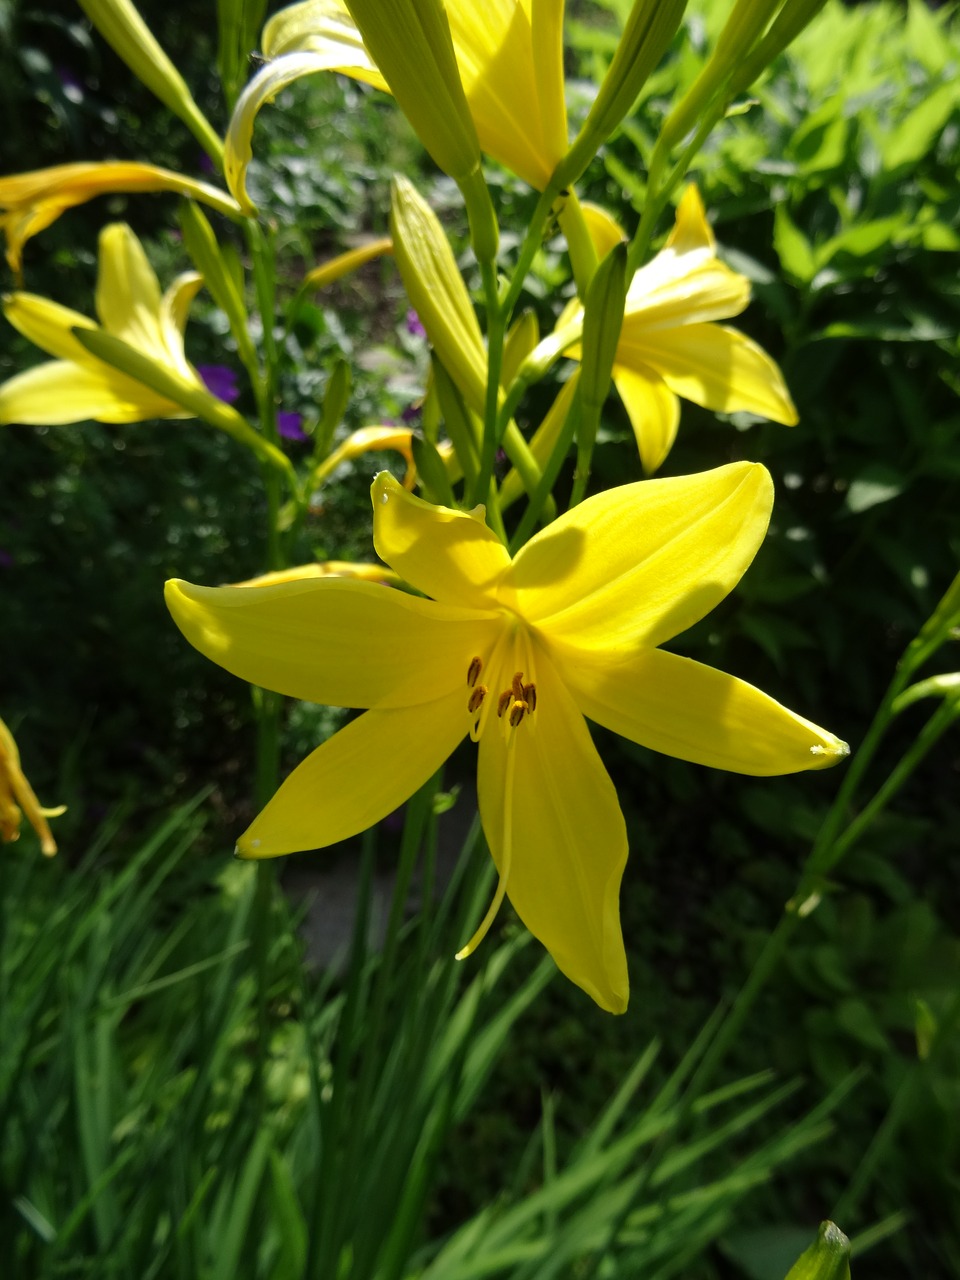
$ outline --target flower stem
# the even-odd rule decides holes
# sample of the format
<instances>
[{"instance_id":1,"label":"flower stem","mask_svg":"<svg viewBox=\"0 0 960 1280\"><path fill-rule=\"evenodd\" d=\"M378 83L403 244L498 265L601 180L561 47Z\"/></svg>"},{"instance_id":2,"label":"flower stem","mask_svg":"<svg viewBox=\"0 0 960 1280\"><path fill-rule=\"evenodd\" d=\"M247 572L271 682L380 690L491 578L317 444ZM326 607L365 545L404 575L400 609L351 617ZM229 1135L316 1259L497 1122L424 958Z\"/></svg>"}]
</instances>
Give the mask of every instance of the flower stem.
<instances>
[{"instance_id":1,"label":"flower stem","mask_svg":"<svg viewBox=\"0 0 960 1280\"><path fill-rule=\"evenodd\" d=\"M896 714L895 703L920 665L936 650L924 630L912 640L899 661L890 684L860 746L854 756L802 869L796 890L778 924L767 939L720 1030L703 1057L690 1087L702 1091L718 1070L759 995L770 978L799 924L814 911L824 890L826 876L885 807L950 724L960 715L960 701L947 697L909 749L857 817L847 824L847 817L853 797L885 733Z\"/></svg>"},{"instance_id":2,"label":"flower stem","mask_svg":"<svg viewBox=\"0 0 960 1280\"><path fill-rule=\"evenodd\" d=\"M505 329L505 317L499 301L495 266L491 263L481 262L487 320L487 358L488 368L480 464L474 498L488 503L488 522L490 509L496 504L489 501L493 496L493 476L498 444L498 409Z\"/></svg>"}]
</instances>

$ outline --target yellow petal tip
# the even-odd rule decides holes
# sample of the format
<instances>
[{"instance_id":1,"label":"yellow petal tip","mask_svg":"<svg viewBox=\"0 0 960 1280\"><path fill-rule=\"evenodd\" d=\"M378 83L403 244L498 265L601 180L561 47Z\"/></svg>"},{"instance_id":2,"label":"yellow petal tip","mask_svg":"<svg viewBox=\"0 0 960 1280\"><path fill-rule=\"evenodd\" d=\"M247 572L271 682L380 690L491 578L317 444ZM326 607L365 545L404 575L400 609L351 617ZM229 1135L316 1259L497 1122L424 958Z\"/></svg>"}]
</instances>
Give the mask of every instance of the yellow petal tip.
<instances>
[{"instance_id":1,"label":"yellow petal tip","mask_svg":"<svg viewBox=\"0 0 960 1280\"><path fill-rule=\"evenodd\" d=\"M814 744L810 748L810 754L818 759L814 767L828 767L836 764L850 755L850 748L848 744L841 740L831 737L827 742Z\"/></svg>"}]
</instances>

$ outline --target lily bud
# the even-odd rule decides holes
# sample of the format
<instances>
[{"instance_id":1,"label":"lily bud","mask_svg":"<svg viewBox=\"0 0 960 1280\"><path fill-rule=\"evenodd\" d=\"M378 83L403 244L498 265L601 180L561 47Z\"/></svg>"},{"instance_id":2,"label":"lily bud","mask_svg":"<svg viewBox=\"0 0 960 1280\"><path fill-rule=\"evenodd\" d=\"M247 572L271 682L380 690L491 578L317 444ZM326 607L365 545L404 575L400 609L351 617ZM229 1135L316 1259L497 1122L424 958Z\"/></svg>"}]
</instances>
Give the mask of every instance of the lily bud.
<instances>
[{"instance_id":1,"label":"lily bud","mask_svg":"<svg viewBox=\"0 0 960 1280\"><path fill-rule=\"evenodd\" d=\"M181 75L162 49L134 5L128 0L79 0L80 5L93 25L122 60L150 91L185 123L209 155L218 165L222 164L223 144L196 103Z\"/></svg>"},{"instance_id":2,"label":"lily bud","mask_svg":"<svg viewBox=\"0 0 960 1280\"><path fill-rule=\"evenodd\" d=\"M564 185L568 186L577 180L603 143L609 138L632 108L648 77L657 66L679 27L688 0L634 0L614 56L587 117L565 160L561 164Z\"/></svg>"},{"instance_id":3,"label":"lily bud","mask_svg":"<svg viewBox=\"0 0 960 1280\"><path fill-rule=\"evenodd\" d=\"M330 373L322 404L322 412L315 439L315 458L321 460L327 456L336 430L343 419L349 401L352 385L352 376L350 366L346 360L338 357Z\"/></svg>"},{"instance_id":4,"label":"lily bud","mask_svg":"<svg viewBox=\"0 0 960 1280\"><path fill-rule=\"evenodd\" d=\"M850 1242L834 1223L827 1221L821 1224L817 1241L800 1258L787 1275L786 1280L850 1280L850 1268L849 1264Z\"/></svg>"},{"instance_id":5,"label":"lily bud","mask_svg":"<svg viewBox=\"0 0 960 1280\"><path fill-rule=\"evenodd\" d=\"M479 413L483 412L486 392L487 360L483 339L471 301L450 246L439 220L408 179L398 175L392 181L390 228L394 244L394 254L409 300L417 313L433 348L470 407Z\"/></svg>"},{"instance_id":6,"label":"lily bud","mask_svg":"<svg viewBox=\"0 0 960 1280\"><path fill-rule=\"evenodd\" d=\"M659 144L668 148L676 145L719 99L727 100L746 89L800 31L808 24L823 5L824 0L737 0L719 37L714 51L694 83L670 114L663 128Z\"/></svg>"},{"instance_id":7,"label":"lily bud","mask_svg":"<svg viewBox=\"0 0 960 1280\"><path fill-rule=\"evenodd\" d=\"M581 399L586 416L599 413L608 393L623 321L626 293L626 272L627 244L623 242L615 246L599 265L588 290L583 322L581 392Z\"/></svg>"},{"instance_id":8,"label":"lily bud","mask_svg":"<svg viewBox=\"0 0 960 1280\"><path fill-rule=\"evenodd\" d=\"M73 327L72 333L77 342L98 359L168 399L250 449L265 462L293 477L292 466L283 454L255 431L238 412L203 388L188 380L172 368L102 329Z\"/></svg>"},{"instance_id":9,"label":"lily bud","mask_svg":"<svg viewBox=\"0 0 960 1280\"><path fill-rule=\"evenodd\" d=\"M577 461L572 504L580 500L585 492L602 409L609 390L623 321L626 298L627 244L622 242L614 247L599 265L588 288L584 312L580 386L580 418L577 428Z\"/></svg>"},{"instance_id":10,"label":"lily bud","mask_svg":"<svg viewBox=\"0 0 960 1280\"><path fill-rule=\"evenodd\" d=\"M431 358L433 383L440 412L453 448L454 456L461 472L470 487L475 482L479 469L481 426L479 420L466 405L459 391L444 366L434 353ZM455 480L458 476L452 475L450 480Z\"/></svg>"},{"instance_id":11,"label":"lily bud","mask_svg":"<svg viewBox=\"0 0 960 1280\"><path fill-rule=\"evenodd\" d=\"M226 316L243 362L249 367L256 363L257 355L249 330L247 314L242 292L242 281L237 281L223 253L209 220L194 202L186 200L180 208L180 225L186 249L214 300Z\"/></svg>"},{"instance_id":12,"label":"lily bud","mask_svg":"<svg viewBox=\"0 0 960 1280\"><path fill-rule=\"evenodd\" d=\"M378 257L392 252L392 243L389 237L381 237L338 255L322 263L308 272L304 279L303 287L313 289L323 288Z\"/></svg>"},{"instance_id":13,"label":"lily bud","mask_svg":"<svg viewBox=\"0 0 960 1280\"><path fill-rule=\"evenodd\" d=\"M366 47L412 126L437 164L458 183L480 168L479 142L461 81L447 16L440 0L349 0L348 6Z\"/></svg>"}]
</instances>

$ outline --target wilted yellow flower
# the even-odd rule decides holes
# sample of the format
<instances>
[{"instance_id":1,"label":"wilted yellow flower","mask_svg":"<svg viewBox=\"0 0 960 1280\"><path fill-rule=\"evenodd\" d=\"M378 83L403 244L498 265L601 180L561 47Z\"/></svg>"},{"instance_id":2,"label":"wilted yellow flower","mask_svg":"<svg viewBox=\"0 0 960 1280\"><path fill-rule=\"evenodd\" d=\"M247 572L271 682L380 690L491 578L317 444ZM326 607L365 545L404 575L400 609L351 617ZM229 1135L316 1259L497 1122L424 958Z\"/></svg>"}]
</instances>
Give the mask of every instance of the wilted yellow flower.
<instances>
[{"instance_id":1,"label":"wilted yellow flower","mask_svg":"<svg viewBox=\"0 0 960 1280\"><path fill-rule=\"evenodd\" d=\"M21 768L19 753L15 742L4 721L0 718L0 840L11 843L19 838L21 819L25 815L39 837L43 854L52 857L57 851L57 847L46 819L59 816L66 811L65 805L50 809L42 808Z\"/></svg>"},{"instance_id":2,"label":"wilted yellow flower","mask_svg":"<svg viewBox=\"0 0 960 1280\"><path fill-rule=\"evenodd\" d=\"M232 217L238 217L241 211L235 201L226 193L210 185L153 165L129 162L86 162L60 165L40 170L0 177L0 224L6 236L8 264L15 273L20 273L23 247L27 241L50 225L66 210L101 195L127 193L169 191L198 200Z\"/></svg>"},{"instance_id":3,"label":"wilted yellow flower","mask_svg":"<svg viewBox=\"0 0 960 1280\"><path fill-rule=\"evenodd\" d=\"M483 0L446 0L445 7L462 84L482 151L537 188L544 187L568 148L562 45L564 0ZM284 87L303 75L334 70L388 91L387 83L363 43L347 4L340 0L305 0L277 13L264 27L262 47L268 62L251 81L237 103L226 138L225 169L228 185L246 212L253 211L245 190L245 174L252 155L251 140L256 113Z\"/></svg>"},{"instance_id":4,"label":"wilted yellow flower","mask_svg":"<svg viewBox=\"0 0 960 1280\"><path fill-rule=\"evenodd\" d=\"M95 299L101 327L84 315L39 296L19 291L3 299L4 315L24 336L57 359L31 368L0 385L0 424L60 425L91 419L107 423L128 423L152 419L190 417L192 413L89 353L73 334L72 329L93 330L101 328L200 390L203 382L184 356L183 333L190 304L203 281L194 271L179 276L163 296L156 276L137 238L126 224L110 224L101 232L98 277Z\"/></svg>"},{"instance_id":5,"label":"wilted yellow flower","mask_svg":"<svg viewBox=\"0 0 960 1280\"><path fill-rule=\"evenodd\" d=\"M707 614L737 583L764 537L772 501L771 478L760 464L737 463L698 475L622 486L588 499L543 529L512 559L481 515L433 506L410 494L384 472L373 483L374 542L380 556L423 596L332 578L293 581L260 588L202 588L178 580L167 583L166 598L173 617L191 644L231 672L259 686L316 703L368 709L300 764L237 844L240 857L262 858L330 845L380 821L432 776L466 735L479 744L478 789L482 825L501 878L494 904L461 956L480 941L504 893L562 970L606 1009L620 1013L627 1005L628 979L617 905L628 840L616 793L590 737L585 717L644 746L694 762L760 776L833 765L848 752L844 743L742 681L657 647Z\"/></svg>"},{"instance_id":6,"label":"wilted yellow flower","mask_svg":"<svg viewBox=\"0 0 960 1280\"><path fill-rule=\"evenodd\" d=\"M721 263L697 188L689 185L678 206L675 225L663 249L635 274L629 286L612 378L629 414L645 472L654 473L665 459L677 434L681 397L714 411L746 411L790 426L797 422L797 414L777 364L754 342L736 330L713 322L742 313L750 299L749 280ZM600 250L616 240L618 228L592 210L587 222ZM577 324L583 310L574 302L558 320L557 332ZM576 348L566 354L579 357Z\"/></svg>"}]
</instances>

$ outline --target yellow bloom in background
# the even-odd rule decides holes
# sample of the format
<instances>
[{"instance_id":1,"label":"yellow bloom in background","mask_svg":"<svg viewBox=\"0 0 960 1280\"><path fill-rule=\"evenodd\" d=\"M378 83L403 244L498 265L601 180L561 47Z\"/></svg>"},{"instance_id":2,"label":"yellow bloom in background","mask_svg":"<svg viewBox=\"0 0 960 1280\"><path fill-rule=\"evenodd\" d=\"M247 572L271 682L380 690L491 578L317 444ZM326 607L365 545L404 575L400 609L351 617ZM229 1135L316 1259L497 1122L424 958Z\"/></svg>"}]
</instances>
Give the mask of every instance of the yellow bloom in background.
<instances>
[{"instance_id":1,"label":"yellow bloom in background","mask_svg":"<svg viewBox=\"0 0 960 1280\"><path fill-rule=\"evenodd\" d=\"M258 588L205 588L174 580L167 584L167 604L184 635L198 650L245 680L299 699L366 710L299 765L237 844L242 858L270 857L330 845L374 825L414 793L467 735L479 744L478 787L482 824L501 879L492 908L461 957L483 936L504 893L562 970L606 1010L625 1010L629 985L617 903L628 841L616 794L592 741L585 716L643 746L702 764L761 776L824 767L846 755L846 744L738 679L656 647L706 615L737 583L765 536L772 500L772 481L760 464L737 463L698 475L622 486L590 498L541 531L512 559L477 511L467 513L427 504L383 472L372 484L375 547L392 569L427 598L363 582L316 577Z\"/></svg>"},{"instance_id":2,"label":"yellow bloom in background","mask_svg":"<svg viewBox=\"0 0 960 1280\"><path fill-rule=\"evenodd\" d=\"M50 809L42 808L21 768L18 749L12 735L4 722L0 718L0 840L11 843L19 838L21 821L24 814L39 837L43 854L50 857L57 853L57 846L47 822L47 818L60 816L66 809L65 805Z\"/></svg>"},{"instance_id":3,"label":"yellow bloom in background","mask_svg":"<svg viewBox=\"0 0 960 1280\"><path fill-rule=\"evenodd\" d=\"M0 225L6 237L8 264L18 276L21 269L23 248L27 241L50 225L66 210L101 195L168 191L198 200L234 218L240 215L239 205L224 192L210 185L153 165L129 162L86 162L60 165L36 171L0 177Z\"/></svg>"},{"instance_id":4,"label":"yellow bloom in background","mask_svg":"<svg viewBox=\"0 0 960 1280\"><path fill-rule=\"evenodd\" d=\"M203 383L184 355L183 333L190 303L204 281L194 271L179 276L163 296L155 274L138 239L126 224L111 224L101 232L95 304L101 327L84 315L39 296L18 292L4 297L3 310L11 325L56 360L26 370L0 385L0 424L60 425L88 420L117 424L160 418L188 418L191 413L87 352L71 331L75 328L105 330L201 390Z\"/></svg>"},{"instance_id":5,"label":"yellow bloom in background","mask_svg":"<svg viewBox=\"0 0 960 1280\"><path fill-rule=\"evenodd\" d=\"M750 301L750 281L718 260L715 242L697 188L689 185L678 206L675 225L663 249L633 277L628 290L623 323L612 378L629 414L645 472L651 474L661 466L674 442L680 415L679 396L719 412L747 411L786 425L796 424L797 414L779 368L757 344L736 330L713 322L740 314ZM591 209L587 222L600 254L616 241L620 229ZM576 302L559 318L557 330L575 324L582 311Z\"/></svg>"},{"instance_id":6,"label":"yellow bloom in background","mask_svg":"<svg viewBox=\"0 0 960 1280\"><path fill-rule=\"evenodd\" d=\"M482 151L537 188L543 188L568 148L563 69L563 0L446 0L445 7L463 87ZM364 46L347 4L339 0L305 0L272 16L263 30L262 49L268 63L251 81L237 103L225 143L225 173L229 187L246 213L254 211L245 190L245 174L252 155L251 142L256 113L282 89L302 76L322 71L336 71L389 92L389 87Z\"/></svg>"}]
</instances>

